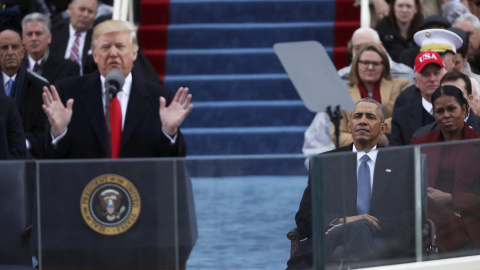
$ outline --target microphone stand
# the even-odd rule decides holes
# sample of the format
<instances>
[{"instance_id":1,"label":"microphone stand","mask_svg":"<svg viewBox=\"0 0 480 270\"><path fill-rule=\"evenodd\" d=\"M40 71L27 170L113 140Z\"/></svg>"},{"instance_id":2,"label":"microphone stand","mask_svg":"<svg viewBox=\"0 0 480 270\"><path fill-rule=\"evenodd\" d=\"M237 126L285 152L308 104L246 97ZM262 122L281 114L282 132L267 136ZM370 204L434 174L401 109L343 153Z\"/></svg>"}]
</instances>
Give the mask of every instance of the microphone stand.
<instances>
[{"instance_id":1,"label":"microphone stand","mask_svg":"<svg viewBox=\"0 0 480 270\"><path fill-rule=\"evenodd\" d=\"M107 149L108 157L110 158L114 158L112 157L111 136L110 115L110 101L116 96L117 90L115 87L110 84L106 84L106 91L105 95L106 99L105 107L106 113L106 119L107 145Z\"/></svg>"},{"instance_id":2,"label":"microphone stand","mask_svg":"<svg viewBox=\"0 0 480 270\"><path fill-rule=\"evenodd\" d=\"M334 112L333 110L333 113L330 106L327 107L327 114L328 114L331 121L334 125L334 129L336 140L336 148L339 148L339 142L340 128L339 130L340 121L343 117L341 110L339 105L337 105Z\"/></svg>"}]
</instances>

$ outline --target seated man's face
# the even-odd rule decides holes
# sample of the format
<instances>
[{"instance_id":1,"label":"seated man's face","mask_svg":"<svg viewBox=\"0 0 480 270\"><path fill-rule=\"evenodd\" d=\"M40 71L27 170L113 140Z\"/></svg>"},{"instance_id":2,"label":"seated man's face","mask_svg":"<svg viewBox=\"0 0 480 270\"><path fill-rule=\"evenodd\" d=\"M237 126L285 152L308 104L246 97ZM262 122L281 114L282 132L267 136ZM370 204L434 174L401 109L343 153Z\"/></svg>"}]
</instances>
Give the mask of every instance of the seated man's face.
<instances>
[{"instance_id":1,"label":"seated man's face","mask_svg":"<svg viewBox=\"0 0 480 270\"><path fill-rule=\"evenodd\" d=\"M368 42L374 42L374 40L371 34L367 32L363 32L363 33L358 34L353 37L352 38L352 52L353 58L357 53L358 49L364 44Z\"/></svg>"},{"instance_id":2,"label":"seated man's face","mask_svg":"<svg viewBox=\"0 0 480 270\"><path fill-rule=\"evenodd\" d=\"M432 93L439 87L441 78L445 74L441 66L434 63L428 63L414 78L415 85L419 88L422 96L428 101L430 101Z\"/></svg>"},{"instance_id":3,"label":"seated man's face","mask_svg":"<svg viewBox=\"0 0 480 270\"><path fill-rule=\"evenodd\" d=\"M465 21L461 22L456 22L453 26L461 29L467 33L469 37L469 48L468 52L469 54L473 54L479 49L480 43L480 31L477 30L474 26L472 22L468 21Z\"/></svg>"},{"instance_id":4,"label":"seated man's face","mask_svg":"<svg viewBox=\"0 0 480 270\"><path fill-rule=\"evenodd\" d=\"M21 60L24 55L24 49L20 35L16 32L11 30L5 30L0 33L0 64L2 71L6 73L10 77L17 73L20 66Z\"/></svg>"},{"instance_id":5,"label":"seated man's face","mask_svg":"<svg viewBox=\"0 0 480 270\"><path fill-rule=\"evenodd\" d=\"M366 145L370 148L377 144L378 136L385 133L387 129L387 124L382 122L381 116L379 108L376 104L368 102L361 102L356 105L354 110L352 111L348 125L348 130L352 135L354 143L357 142L362 145Z\"/></svg>"},{"instance_id":6,"label":"seated man's face","mask_svg":"<svg viewBox=\"0 0 480 270\"><path fill-rule=\"evenodd\" d=\"M112 32L104 34L98 36L95 48L93 48L93 57L98 67L100 73L105 77L111 70L117 70L121 72L126 76L131 72L133 64L137 56L137 52L133 50L130 40L130 33L126 32Z\"/></svg>"},{"instance_id":7,"label":"seated man's face","mask_svg":"<svg viewBox=\"0 0 480 270\"><path fill-rule=\"evenodd\" d=\"M24 31L23 36L25 47L29 55L36 60L37 60L43 56L46 50L48 45L51 41L51 33L47 34L44 22L34 21L30 21L25 23Z\"/></svg>"},{"instance_id":8,"label":"seated man's face","mask_svg":"<svg viewBox=\"0 0 480 270\"><path fill-rule=\"evenodd\" d=\"M94 20L97 12L98 2L97 0L76 0L69 4L68 9L70 13L70 22L75 31L80 32L84 32L90 30L93 26Z\"/></svg>"}]
</instances>

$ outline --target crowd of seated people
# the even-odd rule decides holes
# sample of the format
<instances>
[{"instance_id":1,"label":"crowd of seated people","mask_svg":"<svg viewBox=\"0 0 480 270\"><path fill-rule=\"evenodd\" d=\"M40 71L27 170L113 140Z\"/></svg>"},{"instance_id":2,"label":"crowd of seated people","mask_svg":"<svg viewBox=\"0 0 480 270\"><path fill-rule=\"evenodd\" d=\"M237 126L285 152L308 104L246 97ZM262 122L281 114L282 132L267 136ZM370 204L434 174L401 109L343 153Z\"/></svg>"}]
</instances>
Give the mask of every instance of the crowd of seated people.
<instances>
[{"instance_id":1,"label":"crowd of seated people","mask_svg":"<svg viewBox=\"0 0 480 270\"><path fill-rule=\"evenodd\" d=\"M16 17L0 27L0 62L2 91L0 91L0 159L33 159L165 157L184 157L186 153L185 141L179 127L192 109L191 98L187 88L181 87L175 92L161 85L158 76L151 66L143 65L136 34L135 26L130 22L106 19L94 26L99 0L72 0L68 6L70 17L63 19L57 19L54 24L48 15L38 12L23 14L18 21ZM124 83L115 94L104 85L112 71L124 77ZM111 140L107 143L107 125L111 128ZM148 75L153 72L153 78Z\"/></svg>"},{"instance_id":2,"label":"crowd of seated people","mask_svg":"<svg viewBox=\"0 0 480 270\"><path fill-rule=\"evenodd\" d=\"M158 157L186 156L185 142L178 127L192 109L188 88L180 88L176 94L158 84L159 78L148 63L140 51L131 25L98 17L99 0L74 0L67 5L62 1L43 1L47 6L31 5L32 1L8 2L0 17L3 23L0 32L0 61L4 91L0 91L0 159L53 158ZM412 165L394 161L380 153L374 154L378 147L383 147L478 138L479 86L480 22L473 11L455 15L455 21L445 21L437 14L427 14L421 7L429 1L406 0L371 0L377 11L375 29L360 28L352 36L352 64L337 73L348 83L348 91L357 105L353 111L344 111L341 126L341 146L335 151L366 152L368 161L353 160L353 186L348 189L356 199L347 217L334 210L324 226L329 245L328 261L340 263L345 250L350 250L354 257L373 259L383 256L380 250L396 254L410 244L398 240L409 240L410 219L408 194L410 182L389 188L407 201L394 206L399 210L392 217L385 213L393 212L388 203L370 204L371 198L386 196L378 193L376 179L381 177L377 171L403 166L405 175L401 181L410 180ZM471 160L476 158L475 146L459 148L437 148L434 153L424 148L428 163L428 207L432 209L428 215L438 226L438 248L443 252L480 248L477 211L480 182L475 178L465 182L461 173L466 171L467 175L480 175L470 166L456 162L460 153ZM120 133L109 148L105 141L104 101L100 99L106 75L112 70L120 70L126 77L125 88L112 101L120 117L112 119ZM304 150L313 155L333 149L332 127L324 114L319 113L306 133ZM300 228L311 236L310 181L295 220ZM373 240L369 249L339 239L345 231L355 231L365 227L373 233L361 236ZM355 185L360 166L371 173L367 177L371 184L367 198ZM400 227L407 237L390 239L389 233ZM401 54L409 48L418 49L418 54ZM133 114L145 114L145 119L137 119ZM151 96L149 101L142 100L142 96ZM406 152L404 157L408 160L412 153ZM327 205L335 205L333 197ZM68 16L60 14L67 9ZM112 57L124 62L111 61ZM411 67L402 63L414 63Z\"/></svg>"},{"instance_id":3,"label":"crowd of seated people","mask_svg":"<svg viewBox=\"0 0 480 270\"><path fill-rule=\"evenodd\" d=\"M427 190L426 217L432 221L436 229L436 243L440 256L446 257L480 253L480 233L478 229L480 202L480 173L477 166L471 166L479 160L479 141L465 141L480 138L478 111L478 95L476 88L479 84L477 55L480 55L480 22L474 12L469 11L467 0L455 15L451 8L463 3L449 4L449 0L439 4L448 14L437 13L425 19L416 30L407 31L412 24L414 15L420 10L420 1L398 1L389 1L392 9L381 9L380 1L372 1L374 7L384 12L383 16L376 14L377 30L381 40L376 40L371 28L357 30L351 38L353 60L351 65L338 71L339 76L343 78L354 101L367 98L375 98L375 93L358 89L358 85L364 82L359 75L359 62L368 47L383 45L387 56L393 56L388 61L378 51L370 53L379 59L383 71L392 60L411 64L413 85L397 85L389 94L394 94L391 121L391 126L376 134L375 147L411 145L439 142L464 141L461 145L422 145L421 152L426 161ZM377 167L372 168L371 190L367 191L360 186L363 162L357 147L360 129L353 128L358 104L354 111L343 111L344 124L341 128L341 144L335 149L335 132L326 114L319 111L306 132L303 151L306 155L324 157L322 163L316 163L320 168L323 189L323 218L325 223L317 232L324 232L324 262L341 266L361 262L373 262L398 256L391 247L379 241L377 233L382 223L375 206L369 205L369 212L361 211L361 192L370 192L372 203L377 202L375 191ZM312 267L314 250L312 246L313 227L312 204L312 160L311 158L309 180L296 215L297 233L306 238L295 251L288 262L288 269L302 269ZM353 137L353 152L357 152L357 160L325 154L347 149L351 151ZM394 59L395 49L387 47L387 42L393 42L397 46L401 46L401 59ZM359 42L359 33L369 33L372 38L356 47ZM372 119L364 118L365 133L373 129ZM392 212L398 206L393 198L389 206ZM389 109L381 96L380 102L385 112ZM368 59L368 69L374 70L373 59ZM388 144L382 144L382 134L388 135ZM402 164L404 173L411 169L410 164ZM388 34L381 33L386 24L390 28ZM415 250L415 246L403 247L404 251ZM413 183L414 175L408 174L409 184ZM342 141L343 136L348 135L351 141ZM363 220L363 225L352 225L359 220ZM379 154L389 149L379 149ZM357 199L355 204L355 180ZM400 153L402 148L394 148ZM333 193L336 199L329 198ZM405 21L403 25L394 24ZM353 92L352 86L357 86Z\"/></svg>"},{"instance_id":4,"label":"crowd of seated people","mask_svg":"<svg viewBox=\"0 0 480 270\"><path fill-rule=\"evenodd\" d=\"M2 2L0 36L2 62L0 64L2 75L0 79L4 89L0 95L10 97L14 102L13 106L8 105L7 108L17 108L20 121L16 121L16 116L11 114L10 110L5 110L4 119L2 125L5 132L0 134L9 144L11 154L3 157L36 159L41 158L46 158L46 146L49 141L47 118L42 108L43 102L43 87L56 84L65 79L98 73L98 66L93 54L94 49L91 45L94 26L106 20L111 14L99 16L99 7L106 4L97 0L49 1L24 0L19 2L15 1ZM132 73L137 77L159 84L160 80L155 70L137 47L134 48L135 55ZM17 141L22 136L15 136L15 140L11 139L19 131L12 127L21 123L26 151L23 155L23 150L19 148ZM172 99L167 98L167 103Z\"/></svg>"}]
</instances>

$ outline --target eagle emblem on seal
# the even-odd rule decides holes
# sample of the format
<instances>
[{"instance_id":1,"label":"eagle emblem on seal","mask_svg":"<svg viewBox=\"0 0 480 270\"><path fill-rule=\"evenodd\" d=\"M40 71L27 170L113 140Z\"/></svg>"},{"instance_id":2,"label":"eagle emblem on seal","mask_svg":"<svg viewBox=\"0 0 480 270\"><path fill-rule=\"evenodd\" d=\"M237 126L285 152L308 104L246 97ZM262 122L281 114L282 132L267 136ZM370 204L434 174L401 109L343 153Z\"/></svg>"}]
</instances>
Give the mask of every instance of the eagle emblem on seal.
<instances>
[{"instance_id":1,"label":"eagle emblem on seal","mask_svg":"<svg viewBox=\"0 0 480 270\"><path fill-rule=\"evenodd\" d=\"M120 219L126 208L126 207L121 205L122 199L122 194L114 189L107 189L100 193L98 196L100 203L100 207L101 207L99 215L106 218L108 221L112 221Z\"/></svg>"}]
</instances>

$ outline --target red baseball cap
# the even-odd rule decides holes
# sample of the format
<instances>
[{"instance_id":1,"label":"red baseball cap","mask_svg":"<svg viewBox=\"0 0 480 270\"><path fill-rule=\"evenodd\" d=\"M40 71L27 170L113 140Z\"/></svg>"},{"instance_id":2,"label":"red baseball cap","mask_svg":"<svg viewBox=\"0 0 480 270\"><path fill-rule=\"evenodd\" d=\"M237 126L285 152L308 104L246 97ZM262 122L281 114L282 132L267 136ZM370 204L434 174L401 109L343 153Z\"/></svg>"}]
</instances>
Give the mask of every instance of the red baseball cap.
<instances>
[{"instance_id":1,"label":"red baseball cap","mask_svg":"<svg viewBox=\"0 0 480 270\"><path fill-rule=\"evenodd\" d=\"M421 72L426 65L432 63L434 63L438 65L443 68L445 67L443 60L439 54L437 52L427 51L428 52L423 52L417 55L416 60L415 58L414 71L417 72Z\"/></svg>"}]
</instances>

